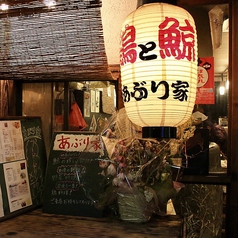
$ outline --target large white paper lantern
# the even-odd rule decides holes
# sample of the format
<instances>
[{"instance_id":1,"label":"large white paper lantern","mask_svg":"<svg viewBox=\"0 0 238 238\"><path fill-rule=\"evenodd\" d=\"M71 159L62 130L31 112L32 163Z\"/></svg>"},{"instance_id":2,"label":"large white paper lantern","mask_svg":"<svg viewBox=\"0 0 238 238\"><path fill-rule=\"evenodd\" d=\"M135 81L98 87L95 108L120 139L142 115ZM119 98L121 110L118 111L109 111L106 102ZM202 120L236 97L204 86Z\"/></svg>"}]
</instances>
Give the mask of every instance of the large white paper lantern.
<instances>
[{"instance_id":1,"label":"large white paper lantern","mask_svg":"<svg viewBox=\"0 0 238 238\"><path fill-rule=\"evenodd\" d=\"M134 123L143 127L144 137L176 137L176 127L186 122L192 114L196 96L197 78L197 39L195 23L191 15L185 10L177 6L164 3L152 3L143 5L130 14L125 20L122 27L121 38L120 59L123 100L128 117Z\"/></svg>"}]
</instances>

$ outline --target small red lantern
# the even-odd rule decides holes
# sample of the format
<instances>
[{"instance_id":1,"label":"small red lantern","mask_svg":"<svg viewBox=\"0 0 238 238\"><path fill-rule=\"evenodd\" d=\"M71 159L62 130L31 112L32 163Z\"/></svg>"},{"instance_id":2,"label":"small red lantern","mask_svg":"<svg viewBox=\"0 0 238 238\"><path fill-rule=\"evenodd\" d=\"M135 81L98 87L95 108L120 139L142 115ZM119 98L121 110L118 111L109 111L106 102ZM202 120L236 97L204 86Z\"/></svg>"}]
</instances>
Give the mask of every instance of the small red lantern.
<instances>
[{"instance_id":1,"label":"small red lantern","mask_svg":"<svg viewBox=\"0 0 238 238\"><path fill-rule=\"evenodd\" d=\"M185 10L177 6L164 3L152 3L143 5L129 15L124 21L121 36L120 61L123 99L126 111L129 118L133 123L143 127L143 137L176 137L176 127L186 122L192 114L196 96L197 80L197 39L195 23L191 15Z\"/></svg>"}]
</instances>

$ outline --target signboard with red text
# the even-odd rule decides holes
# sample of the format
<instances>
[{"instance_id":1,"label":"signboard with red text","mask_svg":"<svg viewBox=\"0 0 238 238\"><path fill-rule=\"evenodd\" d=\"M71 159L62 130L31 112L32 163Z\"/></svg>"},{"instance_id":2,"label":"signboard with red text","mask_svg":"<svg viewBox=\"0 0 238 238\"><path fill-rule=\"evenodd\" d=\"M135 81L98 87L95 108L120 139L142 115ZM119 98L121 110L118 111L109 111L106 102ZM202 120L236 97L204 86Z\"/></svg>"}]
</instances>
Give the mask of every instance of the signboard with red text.
<instances>
[{"instance_id":1,"label":"signboard with red text","mask_svg":"<svg viewBox=\"0 0 238 238\"><path fill-rule=\"evenodd\" d=\"M214 58L212 57L207 57L205 58L199 58L198 63L198 78L197 91L195 104L215 104L215 96L214 77Z\"/></svg>"},{"instance_id":2,"label":"signboard with red text","mask_svg":"<svg viewBox=\"0 0 238 238\"><path fill-rule=\"evenodd\" d=\"M100 165L102 150L99 134L78 132L72 131L74 132L55 132L53 137L46 175L46 182L44 191L43 208L43 212L47 213L84 216L93 217L100 217L102 212L95 207L95 205L98 200L101 190L100 183L103 178L101 171Z\"/></svg>"}]
</instances>

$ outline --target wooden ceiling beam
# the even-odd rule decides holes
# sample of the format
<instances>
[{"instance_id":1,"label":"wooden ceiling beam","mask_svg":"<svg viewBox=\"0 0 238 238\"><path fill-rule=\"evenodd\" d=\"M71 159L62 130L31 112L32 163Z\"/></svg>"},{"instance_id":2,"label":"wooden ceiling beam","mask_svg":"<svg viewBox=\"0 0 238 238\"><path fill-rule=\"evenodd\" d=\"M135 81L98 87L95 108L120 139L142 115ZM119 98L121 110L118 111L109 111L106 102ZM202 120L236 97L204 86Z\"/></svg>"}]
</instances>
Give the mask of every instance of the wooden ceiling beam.
<instances>
[{"instance_id":1,"label":"wooden ceiling beam","mask_svg":"<svg viewBox=\"0 0 238 238\"><path fill-rule=\"evenodd\" d=\"M37 17L42 13L44 13L49 12L54 10L50 9L49 9L45 7L38 7L36 8L31 8L17 9L13 9L9 10L6 12L0 12L0 20L1 18L16 17L20 17L24 18L33 17Z\"/></svg>"},{"instance_id":2,"label":"wooden ceiling beam","mask_svg":"<svg viewBox=\"0 0 238 238\"><path fill-rule=\"evenodd\" d=\"M222 4L228 4L229 2L229 0L177 0L177 5L180 6L187 6L202 5Z\"/></svg>"},{"instance_id":3,"label":"wooden ceiling beam","mask_svg":"<svg viewBox=\"0 0 238 238\"><path fill-rule=\"evenodd\" d=\"M6 2L10 5L26 4L29 4L34 1L30 0L10 0L9 2L9 0Z\"/></svg>"}]
</instances>

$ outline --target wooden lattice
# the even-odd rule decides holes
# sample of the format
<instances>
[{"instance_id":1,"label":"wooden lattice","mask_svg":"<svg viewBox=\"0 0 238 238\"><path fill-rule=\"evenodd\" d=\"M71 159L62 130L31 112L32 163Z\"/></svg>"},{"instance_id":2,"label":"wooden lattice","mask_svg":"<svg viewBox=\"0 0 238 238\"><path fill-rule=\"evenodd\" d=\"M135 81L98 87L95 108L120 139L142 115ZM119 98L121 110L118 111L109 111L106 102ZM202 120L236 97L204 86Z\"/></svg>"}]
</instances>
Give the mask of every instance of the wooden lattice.
<instances>
[{"instance_id":1,"label":"wooden lattice","mask_svg":"<svg viewBox=\"0 0 238 238\"><path fill-rule=\"evenodd\" d=\"M100 9L101 5L100 1L78 0L57 0L55 8L49 10L45 6L42 1L16 1L11 4L7 13L0 12L0 79L53 81L66 80L112 80L113 78L108 66L104 43Z\"/></svg>"}]
</instances>

